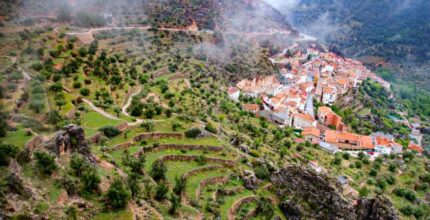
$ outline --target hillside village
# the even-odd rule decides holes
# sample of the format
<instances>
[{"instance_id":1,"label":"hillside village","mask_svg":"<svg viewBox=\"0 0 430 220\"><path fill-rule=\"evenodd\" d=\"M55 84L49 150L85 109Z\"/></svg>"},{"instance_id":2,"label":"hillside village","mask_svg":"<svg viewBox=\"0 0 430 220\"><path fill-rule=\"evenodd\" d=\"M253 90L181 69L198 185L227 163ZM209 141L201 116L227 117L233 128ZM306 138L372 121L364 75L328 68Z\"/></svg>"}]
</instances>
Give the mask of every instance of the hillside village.
<instances>
[{"instance_id":1,"label":"hillside village","mask_svg":"<svg viewBox=\"0 0 430 220\"><path fill-rule=\"evenodd\" d=\"M331 52L322 52L312 47L303 52L296 46L285 50L280 54L270 58L271 62L280 69L280 74L240 80L235 87L228 88L228 96L235 101L239 101L243 97L248 97L260 99L260 104L244 104L243 108L282 127L291 127L301 131L302 138L296 138L297 143L308 141L332 153L342 150L347 151L366 151L372 157L380 155L395 154L401 153L404 148L401 144L397 143L393 135L378 132L368 135L357 134L349 132L341 117L329 107L337 100L351 90L355 90L366 80L372 80L380 84L385 90L390 90L390 84L367 68L359 61L342 57ZM420 132L414 129L409 137L413 137L406 149L423 153L423 149L420 145ZM320 107L314 108L314 102L319 103Z\"/></svg>"}]
</instances>

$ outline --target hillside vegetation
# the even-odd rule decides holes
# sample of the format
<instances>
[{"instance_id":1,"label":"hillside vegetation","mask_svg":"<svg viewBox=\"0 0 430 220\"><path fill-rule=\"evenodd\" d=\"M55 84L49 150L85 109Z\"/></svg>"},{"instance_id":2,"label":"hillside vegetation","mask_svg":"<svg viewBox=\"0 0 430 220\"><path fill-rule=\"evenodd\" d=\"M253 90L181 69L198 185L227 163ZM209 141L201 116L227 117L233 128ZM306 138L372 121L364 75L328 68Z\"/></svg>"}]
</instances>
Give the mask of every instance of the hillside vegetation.
<instances>
[{"instance_id":1,"label":"hillside vegetation","mask_svg":"<svg viewBox=\"0 0 430 220\"><path fill-rule=\"evenodd\" d=\"M11 219L282 219L306 218L325 219L363 219L379 218L426 219L430 216L429 201L430 168L428 158L409 151L398 155L382 156L372 161L366 154L360 153L355 157L348 153L332 154L303 139L298 131L288 127L282 128L244 109L243 102L233 102L225 91L239 79L271 74L278 71L269 60L270 54L280 49L273 44L228 33L232 24L228 22L217 30L218 12L224 15L228 9L254 18L259 1L166 1L153 9L162 14L148 14L148 18L117 15L118 20L133 25L139 24L138 28L113 28L84 30L72 20L59 24L57 18L44 24L22 25L13 21L6 21L1 29L0 70L0 218ZM357 93L357 105L352 109L332 107L345 118L353 129L364 133L382 129L398 134L398 138L403 138L404 127L394 127L387 118L392 107L388 92L372 81L366 81ZM274 9L264 5L271 12L268 20L283 31L291 29L283 17ZM130 13L137 11L136 1L129 1L131 6L118 11ZM269 31L264 26L243 28L242 32ZM215 29L201 31L184 29L195 21L200 29ZM311 168L310 163L316 163L324 170L320 174ZM341 187L338 176L345 176L349 183ZM359 111L367 112L358 119L352 119ZM256 104L260 100L249 98L247 102ZM140 5L145 8L154 1Z\"/></svg>"}]
</instances>

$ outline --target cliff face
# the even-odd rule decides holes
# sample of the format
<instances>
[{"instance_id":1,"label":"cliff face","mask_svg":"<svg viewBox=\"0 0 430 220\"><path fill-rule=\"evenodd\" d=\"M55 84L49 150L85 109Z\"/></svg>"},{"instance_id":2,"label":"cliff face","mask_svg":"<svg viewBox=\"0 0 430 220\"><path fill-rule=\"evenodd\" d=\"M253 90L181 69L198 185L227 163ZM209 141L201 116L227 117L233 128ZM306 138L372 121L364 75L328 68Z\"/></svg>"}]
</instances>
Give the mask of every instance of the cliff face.
<instances>
[{"instance_id":1,"label":"cliff face","mask_svg":"<svg viewBox=\"0 0 430 220\"><path fill-rule=\"evenodd\" d=\"M391 202L387 199L382 197L377 197L374 199L363 199L359 200L358 205L354 206L351 201L343 197L341 192L341 188L337 180L326 175L318 174L312 170L295 165L293 165L282 169L271 176L270 180L274 185L281 200L280 207L288 219L304 219L302 218L328 219L398 219Z\"/></svg>"}]
</instances>

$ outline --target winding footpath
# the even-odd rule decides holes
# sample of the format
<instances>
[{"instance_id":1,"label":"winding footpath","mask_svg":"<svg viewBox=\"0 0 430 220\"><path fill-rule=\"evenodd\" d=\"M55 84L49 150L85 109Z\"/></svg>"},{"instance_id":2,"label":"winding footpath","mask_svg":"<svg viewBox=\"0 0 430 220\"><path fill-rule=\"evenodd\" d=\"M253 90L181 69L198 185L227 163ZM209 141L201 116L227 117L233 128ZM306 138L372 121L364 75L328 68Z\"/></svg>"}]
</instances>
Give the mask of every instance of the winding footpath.
<instances>
[{"instance_id":1,"label":"winding footpath","mask_svg":"<svg viewBox=\"0 0 430 220\"><path fill-rule=\"evenodd\" d=\"M89 105L93 110L100 114L101 114L107 118L114 120L122 120L117 117L111 114L96 106L89 100L85 99L82 100Z\"/></svg>"},{"instance_id":2,"label":"winding footpath","mask_svg":"<svg viewBox=\"0 0 430 220\"><path fill-rule=\"evenodd\" d=\"M96 106L89 100L84 98L83 101L91 107L91 109L107 118L114 120L121 121L123 121L123 119L121 119L115 116ZM138 95L141 91L142 89L143 88L139 87L139 90L131 94L129 98L127 100L125 104L122 108L122 112L125 116L130 117L134 117L127 112L127 108L131 105L131 102L134 96ZM138 125L144 122L144 120L142 119L136 119L136 121L132 122L127 122L128 126L133 126Z\"/></svg>"},{"instance_id":3,"label":"winding footpath","mask_svg":"<svg viewBox=\"0 0 430 220\"><path fill-rule=\"evenodd\" d=\"M127 101L126 101L125 105L123 105L122 109L122 113L127 116L130 117L132 117L127 111L128 108L131 104L133 97L137 95L141 92L142 88L143 87L139 87L138 91L135 92L131 94ZM129 126L134 126L143 123L144 120L142 119L136 119L136 121L134 122L128 123Z\"/></svg>"}]
</instances>

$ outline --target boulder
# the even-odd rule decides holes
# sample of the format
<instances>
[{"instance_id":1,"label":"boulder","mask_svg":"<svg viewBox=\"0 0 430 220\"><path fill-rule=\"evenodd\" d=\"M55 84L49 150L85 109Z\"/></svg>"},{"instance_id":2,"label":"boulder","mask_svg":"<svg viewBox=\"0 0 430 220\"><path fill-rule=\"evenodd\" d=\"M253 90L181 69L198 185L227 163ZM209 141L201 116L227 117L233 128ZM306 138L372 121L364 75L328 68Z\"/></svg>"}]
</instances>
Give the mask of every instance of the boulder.
<instances>
[{"instance_id":1,"label":"boulder","mask_svg":"<svg viewBox=\"0 0 430 220\"><path fill-rule=\"evenodd\" d=\"M383 196L379 195L372 199L359 199L356 208L357 219L360 220L374 219L377 220L395 220L399 219L396 213L396 211L393 205L389 199Z\"/></svg>"},{"instance_id":2,"label":"boulder","mask_svg":"<svg viewBox=\"0 0 430 220\"><path fill-rule=\"evenodd\" d=\"M262 182L255 176L254 172L245 170L244 172L243 179L245 187L250 190L254 190L258 188L258 185Z\"/></svg>"}]
</instances>

